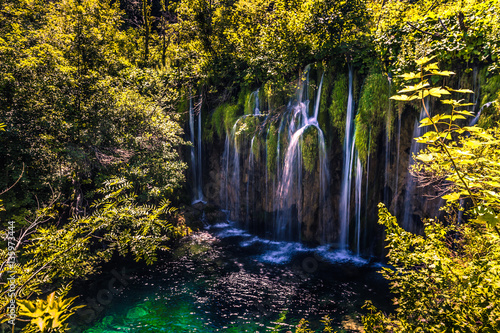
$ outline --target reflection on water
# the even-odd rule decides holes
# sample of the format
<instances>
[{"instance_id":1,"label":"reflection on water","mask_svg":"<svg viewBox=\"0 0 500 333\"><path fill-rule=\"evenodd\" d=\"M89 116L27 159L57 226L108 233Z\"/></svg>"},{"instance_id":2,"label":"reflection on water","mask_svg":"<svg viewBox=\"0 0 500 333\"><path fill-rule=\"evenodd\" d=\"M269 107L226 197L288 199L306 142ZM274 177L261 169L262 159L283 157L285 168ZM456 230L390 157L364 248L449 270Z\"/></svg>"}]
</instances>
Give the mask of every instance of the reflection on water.
<instances>
[{"instance_id":1,"label":"reflection on water","mask_svg":"<svg viewBox=\"0 0 500 333\"><path fill-rule=\"evenodd\" d=\"M363 259L351 255L347 252L333 252L326 246L311 249L299 243L273 242L258 238L232 226L232 222L211 226L209 230L196 234L176 251L173 259L141 273L137 273L127 287L103 313L101 319L84 332L90 333L103 332L287 332L302 318L310 320L312 329L320 329L313 323L318 323L320 318L327 314L333 319L336 326L353 328L359 320L362 304L369 298L378 306L386 308L388 300L387 286L376 272L377 268Z\"/></svg>"}]
</instances>

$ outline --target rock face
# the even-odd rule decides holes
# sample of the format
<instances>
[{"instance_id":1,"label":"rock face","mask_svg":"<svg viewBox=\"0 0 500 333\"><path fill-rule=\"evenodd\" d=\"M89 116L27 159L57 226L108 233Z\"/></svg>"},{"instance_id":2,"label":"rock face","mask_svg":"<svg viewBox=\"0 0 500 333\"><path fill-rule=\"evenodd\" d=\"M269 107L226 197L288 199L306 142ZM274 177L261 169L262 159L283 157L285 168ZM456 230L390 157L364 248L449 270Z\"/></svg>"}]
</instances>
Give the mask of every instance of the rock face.
<instances>
[{"instance_id":1,"label":"rock face","mask_svg":"<svg viewBox=\"0 0 500 333\"><path fill-rule=\"evenodd\" d=\"M309 89L310 100L295 98L296 106L300 100L305 104L301 116L293 106L277 111L244 116L239 119L227 137L214 137L211 143L203 142L203 196L209 203L230 211L230 219L238 221L241 227L271 239L298 240L313 244L328 243L334 245L340 241L340 225L339 208L344 152L339 128L332 125L328 106L319 108L319 119L327 119L318 125L316 120L311 118L319 101L315 101L314 89ZM433 190L413 186L408 170L412 148L412 139L419 112L414 106L406 105L400 112L394 111L390 139L384 130L380 131L377 137L371 139L377 148L368 155L360 175L361 179L351 183L348 229L348 248L363 254L383 254L383 230L377 223L377 204L382 201L401 222L405 220L414 232L421 232L421 219L438 215L438 208L441 204L440 199L431 200ZM325 152L322 160L319 141L312 141L303 133L298 140L295 135L302 126L316 126L321 133ZM291 157L287 158L290 149L296 149ZM442 112L437 105L433 105L437 112ZM286 172L291 172L292 176L286 179ZM350 172L354 180L355 167ZM326 164L328 177L324 177ZM295 139L298 147L292 148Z\"/></svg>"}]
</instances>

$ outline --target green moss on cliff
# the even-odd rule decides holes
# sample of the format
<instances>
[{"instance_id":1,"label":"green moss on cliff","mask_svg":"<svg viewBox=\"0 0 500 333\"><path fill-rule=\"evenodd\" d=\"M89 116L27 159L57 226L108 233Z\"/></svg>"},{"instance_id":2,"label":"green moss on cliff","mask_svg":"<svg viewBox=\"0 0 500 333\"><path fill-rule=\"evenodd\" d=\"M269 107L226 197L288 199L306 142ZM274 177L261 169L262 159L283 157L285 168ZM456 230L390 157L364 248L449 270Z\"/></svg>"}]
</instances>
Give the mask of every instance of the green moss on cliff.
<instances>
[{"instance_id":1,"label":"green moss on cliff","mask_svg":"<svg viewBox=\"0 0 500 333\"><path fill-rule=\"evenodd\" d=\"M338 130L341 139L343 139L345 135L345 119L347 106L348 94L348 77L344 74L338 75L333 84L332 95L332 101L328 109L332 126Z\"/></svg>"},{"instance_id":2,"label":"green moss on cliff","mask_svg":"<svg viewBox=\"0 0 500 333\"><path fill-rule=\"evenodd\" d=\"M253 140L253 144L251 148L252 148L252 152L254 156L255 161L259 162L260 160L261 144L262 146L261 138L259 134L256 134Z\"/></svg>"},{"instance_id":3,"label":"green moss on cliff","mask_svg":"<svg viewBox=\"0 0 500 333\"><path fill-rule=\"evenodd\" d=\"M374 152L376 148L376 141L372 140L370 145L370 136L375 139L384 128L390 136L392 123L392 114L390 114L389 100L390 94L387 77L383 74L375 73L377 74L370 74L366 79L361 92L358 110L355 120L355 125L356 129L355 136L355 144L360 158L363 163L366 163L369 152Z\"/></svg>"},{"instance_id":4,"label":"green moss on cliff","mask_svg":"<svg viewBox=\"0 0 500 333\"><path fill-rule=\"evenodd\" d=\"M266 142L267 160L266 162L267 166L268 173L270 176L275 174L276 172L277 145L278 141L277 130L275 125L271 122L269 129Z\"/></svg>"},{"instance_id":5,"label":"green moss on cliff","mask_svg":"<svg viewBox=\"0 0 500 333\"><path fill-rule=\"evenodd\" d=\"M306 171L310 173L314 171L316 166L316 163L319 158L319 154L318 153L319 149L318 142L318 130L313 126L307 127L302 135L301 149L303 161L303 165Z\"/></svg>"},{"instance_id":6,"label":"green moss on cliff","mask_svg":"<svg viewBox=\"0 0 500 333\"><path fill-rule=\"evenodd\" d=\"M482 96L481 102L479 106L480 107L486 103L493 101L497 101L496 105L492 105L484 108L481 115L479 119L478 125L484 128L490 128L496 125L500 120L500 105L497 103L500 99L500 75L496 75L488 78L485 77L487 73L481 73L482 80L481 84Z\"/></svg>"}]
</instances>

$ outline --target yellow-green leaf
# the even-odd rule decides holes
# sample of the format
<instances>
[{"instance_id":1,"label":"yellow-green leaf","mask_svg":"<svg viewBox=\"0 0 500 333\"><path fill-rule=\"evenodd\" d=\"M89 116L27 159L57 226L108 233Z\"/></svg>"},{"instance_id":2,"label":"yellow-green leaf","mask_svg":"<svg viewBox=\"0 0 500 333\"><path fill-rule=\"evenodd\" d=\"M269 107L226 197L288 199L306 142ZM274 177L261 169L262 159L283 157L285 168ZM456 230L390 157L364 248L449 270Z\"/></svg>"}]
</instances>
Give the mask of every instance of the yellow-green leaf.
<instances>
[{"instance_id":1,"label":"yellow-green leaf","mask_svg":"<svg viewBox=\"0 0 500 333\"><path fill-rule=\"evenodd\" d=\"M408 73L405 73L401 75L398 75L398 77L401 77L405 80L420 79L422 77L421 74L422 73L417 73L412 72Z\"/></svg>"},{"instance_id":2,"label":"yellow-green leaf","mask_svg":"<svg viewBox=\"0 0 500 333\"><path fill-rule=\"evenodd\" d=\"M425 56L426 57L423 57L415 61L417 65L423 65L427 63L436 57L436 56L429 57Z\"/></svg>"},{"instance_id":3,"label":"yellow-green leaf","mask_svg":"<svg viewBox=\"0 0 500 333\"><path fill-rule=\"evenodd\" d=\"M429 94L436 97L442 97L440 96L446 94L450 94L450 92L448 90L441 88L432 88L429 90Z\"/></svg>"},{"instance_id":4,"label":"yellow-green leaf","mask_svg":"<svg viewBox=\"0 0 500 333\"><path fill-rule=\"evenodd\" d=\"M448 201L456 201L460 199L460 194L458 193L449 193L451 194L444 195L442 198Z\"/></svg>"},{"instance_id":5,"label":"yellow-green leaf","mask_svg":"<svg viewBox=\"0 0 500 333\"><path fill-rule=\"evenodd\" d=\"M449 87L446 87L446 89L453 92L462 93L473 93L475 92L469 89L458 89L456 90Z\"/></svg>"},{"instance_id":6,"label":"yellow-green leaf","mask_svg":"<svg viewBox=\"0 0 500 333\"><path fill-rule=\"evenodd\" d=\"M455 73L451 71L443 71L434 70L430 71L432 75L447 76L454 75Z\"/></svg>"},{"instance_id":7,"label":"yellow-green leaf","mask_svg":"<svg viewBox=\"0 0 500 333\"><path fill-rule=\"evenodd\" d=\"M424 70L428 71L435 70L439 70L439 67L437 66L437 62L429 64L428 65L424 67Z\"/></svg>"},{"instance_id":8,"label":"yellow-green leaf","mask_svg":"<svg viewBox=\"0 0 500 333\"><path fill-rule=\"evenodd\" d=\"M434 159L433 155L429 154L420 154L416 156L416 159L426 163L432 161Z\"/></svg>"}]
</instances>

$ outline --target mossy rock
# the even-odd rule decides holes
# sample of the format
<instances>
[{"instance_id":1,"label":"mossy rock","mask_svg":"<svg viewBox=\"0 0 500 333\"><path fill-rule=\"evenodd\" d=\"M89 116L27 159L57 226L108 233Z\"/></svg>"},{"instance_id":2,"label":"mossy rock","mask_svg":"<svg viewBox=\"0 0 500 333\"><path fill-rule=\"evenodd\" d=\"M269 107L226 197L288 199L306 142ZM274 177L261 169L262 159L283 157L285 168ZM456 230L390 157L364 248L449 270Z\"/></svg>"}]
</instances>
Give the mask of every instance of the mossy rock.
<instances>
[{"instance_id":1,"label":"mossy rock","mask_svg":"<svg viewBox=\"0 0 500 333\"><path fill-rule=\"evenodd\" d=\"M126 316L128 320L129 319L133 320L135 319L139 319L149 315L149 314L148 310L143 307L139 306L133 308L128 311Z\"/></svg>"},{"instance_id":2,"label":"mossy rock","mask_svg":"<svg viewBox=\"0 0 500 333\"><path fill-rule=\"evenodd\" d=\"M339 74L336 78L333 83L332 94L332 101L328 110L332 126L337 129L340 136L343 140L345 133L346 114L348 98L349 91L348 90L348 77L344 74Z\"/></svg>"},{"instance_id":3,"label":"mossy rock","mask_svg":"<svg viewBox=\"0 0 500 333\"><path fill-rule=\"evenodd\" d=\"M387 135L391 136L394 117L391 106L389 84L386 75L379 73L372 73L366 79L362 89L357 114L355 120L355 144L361 161L366 164L368 154L376 151L376 140L371 140L371 138L377 138L380 132L385 128Z\"/></svg>"},{"instance_id":4,"label":"mossy rock","mask_svg":"<svg viewBox=\"0 0 500 333\"><path fill-rule=\"evenodd\" d=\"M490 128L496 126L499 121L500 123L500 105L498 101L500 101L500 75L496 75L489 78L484 78L482 84L482 96L481 103L480 107L489 102L497 100L497 102L489 106L484 108L481 113L478 123L479 126L483 128Z\"/></svg>"},{"instance_id":5,"label":"mossy rock","mask_svg":"<svg viewBox=\"0 0 500 333\"><path fill-rule=\"evenodd\" d=\"M223 137L224 133L230 133L235 123L238 118L242 113L242 108L237 104L225 103L218 106L213 112L210 118L210 121L205 122L204 137L205 139L211 141L211 139L216 133L219 138Z\"/></svg>"},{"instance_id":6,"label":"mossy rock","mask_svg":"<svg viewBox=\"0 0 500 333\"><path fill-rule=\"evenodd\" d=\"M266 142L266 146L267 156L266 155L267 163L267 169L269 175L275 175L276 171L277 146L278 142L278 138L276 126L271 122L269 129Z\"/></svg>"},{"instance_id":7,"label":"mossy rock","mask_svg":"<svg viewBox=\"0 0 500 333\"><path fill-rule=\"evenodd\" d=\"M315 170L316 164L319 158L319 154L318 133L319 135L317 128L313 126L310 126L305 129L301 139L301 149L303 161L303 166L307 172L311 173Z\"/></svg>"}]
</instances>

